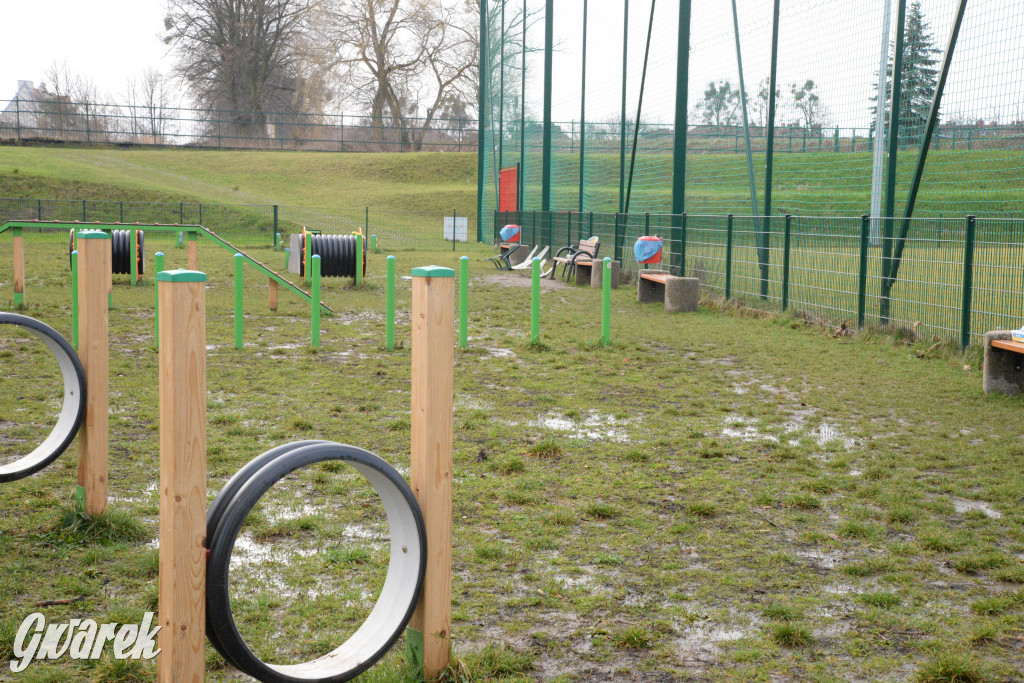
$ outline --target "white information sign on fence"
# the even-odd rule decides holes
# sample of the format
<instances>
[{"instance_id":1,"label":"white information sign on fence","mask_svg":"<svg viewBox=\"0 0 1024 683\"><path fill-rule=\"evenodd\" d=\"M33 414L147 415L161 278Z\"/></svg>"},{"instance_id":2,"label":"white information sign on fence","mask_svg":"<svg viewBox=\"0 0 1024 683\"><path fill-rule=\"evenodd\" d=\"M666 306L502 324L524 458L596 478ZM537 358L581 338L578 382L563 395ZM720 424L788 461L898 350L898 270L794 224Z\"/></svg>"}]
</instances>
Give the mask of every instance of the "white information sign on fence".
<instances>
[{"instance_id":1,"label":"white information sign on fence","mask_svg":"<svg viewBox=\"0 0 1024 683\"><path fill-rule=\"evenodd\" d=\"M446 216L444 219L444 239L451 242L453 231L453 219L454 223L455 240L461 242L467 242L468 226L468 217L460 217Z\"/></svg>"}]
</instances>

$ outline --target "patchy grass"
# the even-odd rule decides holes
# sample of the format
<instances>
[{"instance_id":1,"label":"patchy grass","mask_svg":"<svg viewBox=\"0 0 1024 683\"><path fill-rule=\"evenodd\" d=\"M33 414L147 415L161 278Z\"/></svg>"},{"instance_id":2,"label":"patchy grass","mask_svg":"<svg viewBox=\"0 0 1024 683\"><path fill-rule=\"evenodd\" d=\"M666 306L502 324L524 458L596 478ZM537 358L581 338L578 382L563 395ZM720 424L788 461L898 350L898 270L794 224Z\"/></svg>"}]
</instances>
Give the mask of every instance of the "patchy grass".
<instances>
[{"instance_id":1,"label":"patchy grass","mask_svg":"<svg viewBox=\"0 0 1024 683\"><path fill-rule=\"evenodd\" d=\"M453 473L453 647L459 662L450 680L895 680L1013 680L1024 676L1019 654L1024 564L1021 398L983 396L978 369L951 355L916 357L919 347L879 335L834 336L800 318L764 319L716 305L694 314L666 316L660 306L641 306L628 286L613 292L612 347L602 347L593 290L555 285L542 293L541 345L528 349L528 290L477 260L491 251L471 244L470 349L456 355ZM383 351L383 255L373 257L364 287L328 278L323 295L337 313L325 318L321 352L309 355L307 307L282 292L277 313L268 312L266 279L246 276L244 350L232 349L231 258L200 245L200 268L207 271L208 487L211 497L250 458L280 443L312 437L354 444L379 454L409 476L410 285L397 283L397 351ZM38 601L83 597L74 604L47 607L48 620L134 618L155 606L159 459L158 356L152 347L152 276L133 289L115 275L110 341L112 511L104 521L77 519L66 506L76 483L77 445L33 478L1 485L0 520L0 661L9 656L16 627ZM382 508L366 482L347 464L329 463L294 473L272 489L250 517L235 549L230 580L235 617L255 652L281 663L302 661L332 651L364 621L383 582L391 552ZM59 404L59 373L41 344L0 329L0 463L43 439ZM70 336L66 243L27 240L28 313ZM62 660L31 665L28 680L153 679L153 670ZM409 680L401 642L365 680ZM453 266L461 252L399 254L398 274L428 263ZM0 237L0 307L10 308L11 240ZM167 268L184 266L186 253L171 242L147 241L147 250L167 253ZM238 674L210 653L210 683L234 680ZM956 510L966 501L987 504L1002 516ZM254 256L278 264L284 255L257 248ZM496 357L484 349L515 350Z\"/></svg>"}]
</instances>

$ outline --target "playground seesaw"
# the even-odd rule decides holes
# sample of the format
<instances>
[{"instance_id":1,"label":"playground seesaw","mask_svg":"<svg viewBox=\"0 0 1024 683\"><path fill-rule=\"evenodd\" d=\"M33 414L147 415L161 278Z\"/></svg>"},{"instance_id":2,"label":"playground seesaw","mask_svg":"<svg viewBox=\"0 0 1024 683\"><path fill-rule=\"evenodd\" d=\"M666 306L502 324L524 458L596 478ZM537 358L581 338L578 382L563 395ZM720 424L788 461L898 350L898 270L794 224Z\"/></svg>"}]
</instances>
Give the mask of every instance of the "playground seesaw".
<instances>
[{"instance_id":1,"label":"playground seesaw","mask_svg":"<svg viewBox=\"0 0 1024 683\"><path fill-rule=\"evenodd\" d=\"M157 273L160 324L159 365L160 441L159 608L160 620L158 674L160 680L203 680L205 666L204 637L236 668L260 681L333 683L353 679L385 655L405 630L412 661L430 681L447 668L451 650L451 572L454 271L446 268L413 268L411 432L410 484L387 462L363 448L326 441L301 441L275 447L251 460L228 480L207 511L206 479L206 274L188 269ZM390 538L390 562L381 592L364 623L337 649L314 660L293 664L264 663L247 645L232 616L229 574L231 555L245 519L256 504L277 482L295 471L326 461L346 462L370 482L385 508ZM106 293L110 277L111 239L104 231L79 231L79 285L82 310L81 361L69 344L50 328L24 316L1 313L0 324L17 324L36 334L55 351L64 373L66 396L57 427L40 448L9 466L20 477L39 471L60 454L79 430L79 501L87 514L101 514L107 507L108 386Z\"/></svg>"}]
</instances>

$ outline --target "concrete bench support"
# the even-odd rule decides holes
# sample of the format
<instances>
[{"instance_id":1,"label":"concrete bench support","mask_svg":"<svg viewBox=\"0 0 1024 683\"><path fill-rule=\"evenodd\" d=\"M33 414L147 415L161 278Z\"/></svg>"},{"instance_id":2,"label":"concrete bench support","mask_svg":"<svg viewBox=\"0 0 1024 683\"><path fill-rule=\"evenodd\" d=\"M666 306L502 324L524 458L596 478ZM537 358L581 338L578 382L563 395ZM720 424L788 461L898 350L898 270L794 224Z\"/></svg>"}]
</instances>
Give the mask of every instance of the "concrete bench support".
<instances>
[{"instance_id":1,"label":"concrete bench support","mask_svg":"<svg viewBox=\"0 0 1024 683\"><path fill-rule=\"evenodd\" d=\"M584 285L589 284L590 288L601 289L603 284L603 259L598 259L596 268L591 264L577 264L576 275L578 284ZM620 280L620 262L613 260L611 263L611 285L612 289L618 289Z\"/></svg>"},{"instance_id":2,"label":"concrete bench support","mask_svg":"<svg viewBox=\"0 0 1024 683\"><path fill-rule=\"evenodd\" d=\"M692 312L697 310L699 297L699 282L698 278L676 277L663 270L644 270L639 272L637 294L637 300L641 303L649 303L663 301L666 313L685 312Z\"/></svg>"},{"instance_id":3,"label":"concrete bench support","mask_svg":"<svg viewBox=\"0 0 1024 683\"><path fill-rule=\"evenodd\" d=\"M1010 342L1013 334L1009 331L992 331L985 334L983 374L983 389L985 393L1003 393L1009 395L1016 395L1024 392L1024 347L1020 351L998 348L992 345L993 341Z\"/></svg>"}]
</instances>

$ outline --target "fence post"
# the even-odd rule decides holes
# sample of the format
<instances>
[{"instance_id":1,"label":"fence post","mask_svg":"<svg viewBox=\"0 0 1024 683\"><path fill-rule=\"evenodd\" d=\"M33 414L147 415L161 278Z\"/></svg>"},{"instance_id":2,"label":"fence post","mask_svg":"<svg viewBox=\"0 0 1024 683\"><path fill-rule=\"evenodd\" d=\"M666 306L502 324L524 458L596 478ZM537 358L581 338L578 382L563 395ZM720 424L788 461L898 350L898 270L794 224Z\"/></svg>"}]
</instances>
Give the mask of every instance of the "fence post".
<instances>
[{"instance_id":1,"label":"fence post","mask_svg":"<svg viewBox=\"0 0 1024 683\"><path fill-rule=\"evenodd\" d=\"M79 252L80 342L79 355L86 377L86 413L79 439L79 461L78 474L79 496L84 496L84 511L91 516L103 513L107 507L108 472L109 378L108 320L107 294L111 280L111 237L109 233L97 230L85 230L77 233L76 240Z\"/></svg>"},{"instance_id":2,"label":"fence post","mask_svg":"<svg viewBox=\"0 0 1024 683\"><path fill-rule=\"evenodd\" d=\"M540 304L540 259L534 257L531 266L532 285L531 292L531 343L535 344L539 343L539 326Z\"/></svg>"},{"instance_id":3,"label":"fence post","mask_svg":"<svg viewBox=\"0 0 1024 683\"><path fill-rule=\"evenodd\" d=\"M361 286L363 277L363 270L364 258L363 243L364 237L361 233L356 235L355 275L354 281L356 287Z\"/></svg>"},{"instance_id":4,"label":"fence post","mask_svg":"<svg viewBox=\"0 0 1024 683\"><path fill-rule=\"evenodd\" d=\"M453 208L452 223L452 251L455 252L456 251L457 229L456 231L457 215L457 210Z\"/></svg>"},{"instance_id":5,"label":"fence post","mask_svg":"<svg viewBox=\"0 0 1024 683\"><path fill-rule=\"evenodd\" d=\"M611 259L606 256L601 263L602 271L602 315L601 340L604 345L610 345L610 320L611 288L612 272Z\"/></svg>"},{"instance_id":6,"label":"fence post","mask_svg":"<svg viewBox=\"0 0 1024 683\"><path fill-rule=\"evenodd\" d=\"M465 350L468 346L468 285L469 263L468 256L461 256L459 266L459 347Z\"/></svg>"},{"instance_id":7,"label":"fence post","mask_svg":"<svg viewBox=\"0 0 1024 683\"><path fill-rule=\"evenodd\" d=\"M159 283L154 277L154 295L155 299L154 304L154 347L159 349ZM164 270L165 260L165 255L161 252L157 252L154 256L154 271L157 275Z\"/></svg>"},{"instance_id":8,"label":"fence post","mask_svg":"<svg viewBox=\"0 0 1024 683\"><path fill-rule=\"evenodd\" d=\"M276 203L273 207L273 232L275 236L275 249L279 248L279 207Z\"/></svg>"},{"instance_id":9,"label":"fence post","mask_svg":"<svg viewBox=\"0 0 1024 683\"><path fill-rule=\"evenodd\" d=\"M87 211L86 200L82 200L82 223L87 222Z\"/></svg>"},{"instance_id":10,"label":"fence post","mask_svg":"<svg viewBox=\"0 0 1024 683\"><path fill-rule=\"evenodd\" d=\"M868 214L863 214L861 220L858 278L858 310L857 314L858 318L858 328L863 328L865 323L866 299L868 254L871 216Z\"/></svg>"},{"instance_id":11,"label":"fence post","mask_svg":"<svg viewBox=\"0 0 1024 683\"><path fill-rule=\"evenodd\" d=\"M429 555L424 576L422 592L411 621L407 639L422 665L424 680L436 680L449 665L452 647L451 632L452 478L454 351L452 342L453 328L454 270L447 268L428 267L412 269L411 447L410 470L411 485L422 512Z\"/></svg>"},{"instance_id":12,"label":"fence post","mask_svg":"<svg viewBox=\"0 0 1024 683\"><path fill-rule=\"evenodd\" d=\"M184 217L183 202L179 202L179 225L184 225Z\"/></svg>"},{"instance_id":13,"label":"fence post","mask_svg":"<svg viewBox=\"0 0 1024 683\"><path fill-rule=\"evenodd\" d=\"M727 233L725 275L725 298L728 299L731 297L731 278L732 256L733 228L733 214L729 213L727 217Z\"/></svg>"},{"instance_id":14,"label":"fence post","mask_svg":"<svg viewBox=\"0 0 1024 683\"><path fill-rule=\"evenodd\" d=\"M394 340L395 330L395 256L389 255L386 260L386 349L393 352L395 344Z\"/></svg>"},{"instance_id":15,"label":"fence post","mask_svg":"<svg viewBox=\"0 0 1024 683\"><path fill-rule=\"evenodd\" d=\"M975 240L975 216L968 215L964 246L962 298L961 325L961 336L960 343L961 349L965 349L970 343L973 281L973 264Z\"/></svg>"},{"instance_id":16,"label":"fence post","mask_svg":"<svg viewBox=\"0 0 1024 683\"><path fill-rule=\"evenodd\" d=\"M159 638L158 676L161 681L203 681L205 665L206 489L207 466L206 405L207 399L206 366L205 274L193 271L161 271L157 276L165 339L159 357L160 457L159 617L162 628Z\"/></svg>"},{"instance_id":17,"label":"fence post","mask_svg":"<svg viewBox=\"0 0 1024 683\"><path fill-rule=\"evenodd\" d=\"M244 256L240 253L235 253L234 259L234 347L240 350L243 346L243 285L244 273L243 274ZM314 308L316 308L316 302L314 302Z\"/></svg>"},{"instance_id":18,"label":"fence post","mask_svg":"<svg viewBox=\"0 0 1024 683\"><path fill-rule=\"evenodd\" d=\"M41 199L37 199L37 220L41 221L42 219L42 201Z\"/></svg>"},{"instance_id":19,"label":"fence post","mask_svg":"<svg viewBox=\"0 0 1024 683\"><path fill-rule=\"evenodd\" d=\"M71 285L72 341L73 346L77 351L79 344L79 314L78 269L78 250L73 250L71 256Z\"/></svg>"},{"instance_id":20,"label":"fence post","mask_svg":"<svg viewBox=\"0 0 1024 683\"><path fill-rule=\"evenodd\" d=\"M834 153L839 153L839 141L840 133L838 125L835 129L834 138Z\"/></svg>"},{"instance_id":21,"label":"fence post","mask_svg":"<svg viewBox=\"0 0 1024 683\"><path fill-rule=\"evenodd\" d=\"M24 242L21 228L13 228L13 258L14 262L13 266L14 270L14 304L17 309L24 306L25 271L24 260Z\"/></svg>"},{"instance_id":22,"label":"fence post","mask_svg":"<svg viewBox=\"0 0 1024 683\"><path fill-rule=\"evenodd\" d=\"M119 221L120 223L124 223L124 203L123 201L119 201Z\"/></svg>"},{"instance_id":23,"label":"fence post","mask_svg":"<svg viewBox=\"0 0 1024 683\"><path fill-rule=\"evenodd\" d=\"M614 260L619 261L620 265L622 262L620 236L620 218L623 214L616 212L615 217L615 221L613 243L613 248Z\"/></svg>"},{"instance_id":24,"label":"fence post","mask_svg":"<svg viewBox=\"0 0 1024 683\"><path fill-rule=\"evenodd\" d=\"M790 268L791 246L791 215L786 213L784 223L784 244L782 284L782 311L788 310L789 296Z\"/></svg>"},{"instance_id":25,"label":"fence post","mask_svg":"<svg viewBox=\"0 0 1024 683\"><path fill-rule=\"evenodd\" d=\"M686 248L687 234L687 215L685 212L681 215L680 236L679 276L685 277Z\"/></svg>"},{"instance_id":26,"label":"fence post","mask_svg":"<svg viewBox=\"0 0 1024 683\"><path fill-rule=\"evenodd\" d=\"M650 212L645 212L645 220L644 235L649 237L650 233Z\"/></svg>"}]
</instances>

